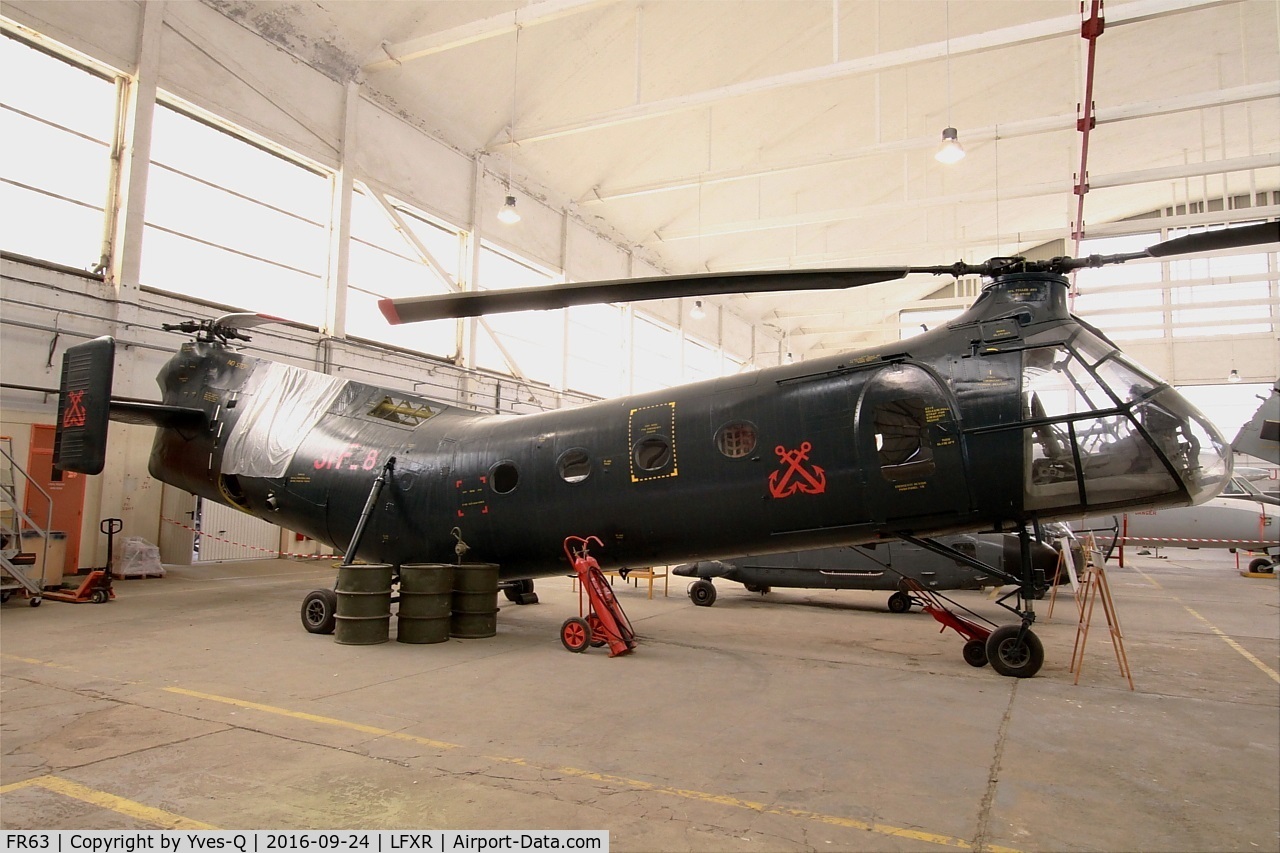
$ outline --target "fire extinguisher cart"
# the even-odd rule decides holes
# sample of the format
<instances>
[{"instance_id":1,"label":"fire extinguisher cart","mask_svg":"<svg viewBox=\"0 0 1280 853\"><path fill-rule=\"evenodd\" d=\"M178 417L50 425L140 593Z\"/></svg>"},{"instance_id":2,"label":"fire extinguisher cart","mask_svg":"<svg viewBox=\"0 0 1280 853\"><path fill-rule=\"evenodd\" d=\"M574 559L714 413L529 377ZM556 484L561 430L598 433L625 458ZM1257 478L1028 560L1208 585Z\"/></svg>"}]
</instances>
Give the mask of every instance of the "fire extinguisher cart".
<instances>
[{"instance_id":1,"label":"fire extinguisher cart","mask_svg":"<svg viewBox=\"0 0 1280 853\"><path fill-rule=\"evenodd\" d=\"M571 536L564 539L564 549L577 576L579 592L579 616L567 619L561 626L560 637L565 648L573 652L583 652L590 646L610 646L610 657L626 654L635 649L635 633L597 562L588 552L591 541L603 548L601 540L594 535L586 538Z\"/></svg>"}]
</instances>

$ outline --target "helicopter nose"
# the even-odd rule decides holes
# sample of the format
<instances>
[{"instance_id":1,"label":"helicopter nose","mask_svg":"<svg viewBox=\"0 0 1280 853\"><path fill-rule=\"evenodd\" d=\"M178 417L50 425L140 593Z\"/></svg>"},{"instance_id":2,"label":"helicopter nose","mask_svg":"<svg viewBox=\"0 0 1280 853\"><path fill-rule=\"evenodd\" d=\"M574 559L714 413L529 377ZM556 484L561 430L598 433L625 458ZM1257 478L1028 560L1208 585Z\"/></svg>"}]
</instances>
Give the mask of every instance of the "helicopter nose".
<instances>
[{"instance_id":1,"label":"helicopter nose","mask_svg":"<svg viewBox=\"0 0 1280 853\"><path fill-rule=\"evenodd\" d=\"M1142 421L1161 416L1174 418L1179 425L1182 438L1175 453L1166 448L1159 448L1176 471L1194 505L1215 497L1230 479L1232 472L1232 457L1229 444L1215 426L1184 397L1172 388L1167 387L1142 408Z\"/></svg>"}]
</instances>

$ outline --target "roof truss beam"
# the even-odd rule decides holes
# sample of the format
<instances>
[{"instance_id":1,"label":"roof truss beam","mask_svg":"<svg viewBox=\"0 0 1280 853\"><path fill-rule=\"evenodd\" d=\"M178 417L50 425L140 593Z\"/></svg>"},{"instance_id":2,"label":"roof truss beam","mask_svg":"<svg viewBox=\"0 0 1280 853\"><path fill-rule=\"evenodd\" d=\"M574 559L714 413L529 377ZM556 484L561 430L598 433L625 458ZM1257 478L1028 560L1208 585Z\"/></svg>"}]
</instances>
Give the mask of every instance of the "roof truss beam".
<instances>
[{"instance_id":1,"label":"roof truss beam","mask_svg":"<svg viewBox=\"0 0 1280 853\"><path fill-rule=\"evenodd\" d=\"M594 189L577 202L582 205L596 204L619 199L748 179L810 168L831 166L863 158L901 151L932 149L937 146L937 137L932 136L892 141L866 147L843 156L827 154L737 169L721 170L638 185ZM1099 109L1095 116L1098 125L1231 105L1280 98L1280 80L1276 80L1140 103ZM981 128L965 129L963 138L971 145L991 141L1073 129L1078 118L1074 113L1005 123ZM1098 179L1090 179L1091 187L1103 186Z\"/></svg>"},{"instance_id":2,"label":"roof truss beam","mask_svg":"<svg viewBox=\"0 0 1280 853\"><path fill-rule=\"evenodd\" d=\"M873 218L886 214L940 207L951 207L959 204L1004 201L1071 192L1073 181L1065 179L1020 187L991 188L974 192L859 206L855 207L758 218L692 228L661 230L646 245L709 237ZM1280 167L1280 153L1210 161L1091 177L1088 184L1094 189Z\"/></svg>"},{"instance_id":3,"label":"roof truss beam","mask_svg":"<svg viewBox=\"0 0 1280 853\"><path fill-rule=\"evenodd\" d=\"M366 59L362 69L366 74L388 70L422 58L511 33L520 28L544 24L586 11L615 0L539 0L516 10L471 22L439 32L394 43L383 41L378 49Z\"/></svg>"},{"instance_id":4,"label":"roof truss beam","mask_svg":"<svg viewBox=\"0 0 1280 853\"><path fill-rule=\"evenodd\" d=\"M689 110L727 99L800 85L806 85L843 77L877 72L943 58L1078 35L1080 25L1078 15L1069 15L1015 26L834 63L608 111L557 125L515 127L513 136L523 145ZM1107 24L1114 26L1220 5L1222 0L1136 0L1108 10ZM492 141L486 150L496 151L513 143L505 135L502 139Z\"/></svg>"}]
</instances>

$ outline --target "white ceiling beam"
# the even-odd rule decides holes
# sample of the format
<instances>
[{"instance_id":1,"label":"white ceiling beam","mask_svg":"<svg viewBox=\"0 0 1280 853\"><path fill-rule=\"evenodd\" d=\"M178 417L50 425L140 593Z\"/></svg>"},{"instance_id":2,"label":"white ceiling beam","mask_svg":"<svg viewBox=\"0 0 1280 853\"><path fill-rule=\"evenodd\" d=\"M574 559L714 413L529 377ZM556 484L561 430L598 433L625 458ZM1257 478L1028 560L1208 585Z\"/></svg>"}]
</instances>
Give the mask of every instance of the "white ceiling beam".
<instances>
[{"instance_id":1,"label":"white ceiling beam","mask_svg":"<svg viewBox=\"0 0 1280 853\"><path fill-rule=\"evenodd\" d=\"M893 141L866 147L842 156L830 153L743 168L710 172L626 187L596 188L577 202L581 205L597 204L613 200L749 179L810 168L829 167L863 158L904 151L932 149L937 146L937 136L928 136ZM1096 113L1096 123L1100 125L1177 113L1280 98L1280 80L1272 81L1100 109ZM961 134L964 142L972 147L980 143L1018 138L1044 133L1074 129L1078 118L1074 113L1054 116L1034 118L977 128L965 128ZM1091 180L1091 187L1101 185Z\"/></svg>"},{"instance_id":2,"label":"white ceiling beam","mask_svg":"<svg viewBox=\"0 0 1280 853\"><path fill-rule=\"evenodd\" d=\"M1072 192L1073 182L1070 178L1019 187L990 188L972 192L821 211L815 211L772 217L764 217L692 228L660 230L643 245L652 245L691 239L876 218L887 214L972 203L1008 201L1014 199L1047 196ZM1271 167L1280 167L1280 153L1210 161L1091 177L1088 184L1094 189L1254 170Z\"/></svg>"},{"instance_id":3,"label":"white ceiling beam","mask_svg":"<svg viewBox=\"0 0 1280 853\"><path fill-rule=\"evenodd\" d=\"M1075 35L1080 31L1079 15L1068 15L1001 29L959 37L725 86L699 92L607 111L556 125L516 127L513 136L523 145L689 110L731 98L908 66L949 56L953 57ZM1116 26L1223 4L1221 0L1136 0L1108 10L1105 23ZM491 143L487 150L501 150L512 143L508 141Z\"/></svg>"},{"instance_id":4,"label":"white ceiling beam","mask_svg":"<svg viewBox=\"0 0 1280 853\"><path fill-rule=\"evenodd\" d=\"M539 0L513 11L474 21L439 32L394 43L383 41L378 49L366 59L362 69L367 74L401 66L411 61L514 32L517 27L528 27L546 23L586 11L617 0Z\"/></svg>"},{"instance_id":5,"label":"white ceiling beam","mask_svg":"<svg viewBox=\"0 0 1280 853\"><path fill-rule=\"evenodd\" d=\"M916 242L894 246L882 246L875 251L858 253L834 252L756 258L747 264L713 263L707 265L708 272L719 273L753 270L831 267L849 264L869 265L880 258L897 259L910 255L920 259L939 252L960 254L969 246L971 252L981 254L981 246L1001 246L1001 253L1008 254L1016 246L1035 246L1069 236L1069 225L1057 228L1017 232L1000 235L979 235L966 237L963 245L955 240ZM1109 236L1121 236L1169 229L1247 222L1280 217L1280 205L1266 205L1256 207L1192 214L1131 219L1087 226L1085 239ZM930 263L926 260L912 260L915 264ZM1257 251L1270 251L1274 249L1258 247Z\"/></svg>"}]
</instances>

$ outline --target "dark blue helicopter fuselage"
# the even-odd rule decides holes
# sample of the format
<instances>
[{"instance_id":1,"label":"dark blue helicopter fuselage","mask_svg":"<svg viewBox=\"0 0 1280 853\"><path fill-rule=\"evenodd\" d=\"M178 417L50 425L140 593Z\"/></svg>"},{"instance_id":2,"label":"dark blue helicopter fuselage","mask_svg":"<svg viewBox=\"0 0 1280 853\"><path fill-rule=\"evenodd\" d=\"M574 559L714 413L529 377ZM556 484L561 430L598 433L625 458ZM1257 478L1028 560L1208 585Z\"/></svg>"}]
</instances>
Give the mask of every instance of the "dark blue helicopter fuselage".
<instances>
[{"instance_id":1,"label":"dark blue helicopter fuselage","mask_svg":"<svg viewBox=\"0 0 1280 853\"><path fill-rule=\"evenodd\" d=\"M1221 456L1221 441L1175 391L1120 361L1113 345L1067 313L1064 279L1043 273L1001 277L961 318L907 341L574 408L520 416L483 415L395 390L347 381L251 357L217 342L188 342L158 377L166 404L204 409L209 425L203 430L158 429L150 466L153 477L344 549L348 546L376 475L395 457L358 549L359 559L387 563L452 562L459 537L470 547L467 559L498 563L507 579L566 573L564 537L597 535L605 545L596 555L604 567L657 565L878 541L903 532L922 536L964 530L1003 530L1024 523L1106 508L1186 504L1219 483L1200 457ZM1056 377L1055 372L1096 382L1090 411L1045 411L1029 390L1032 375ZM1138 378L1133 389L1114 388L1117 365ZM1154 411L1175 423L1161 428Z\"/></svg>"}]
</instances>

